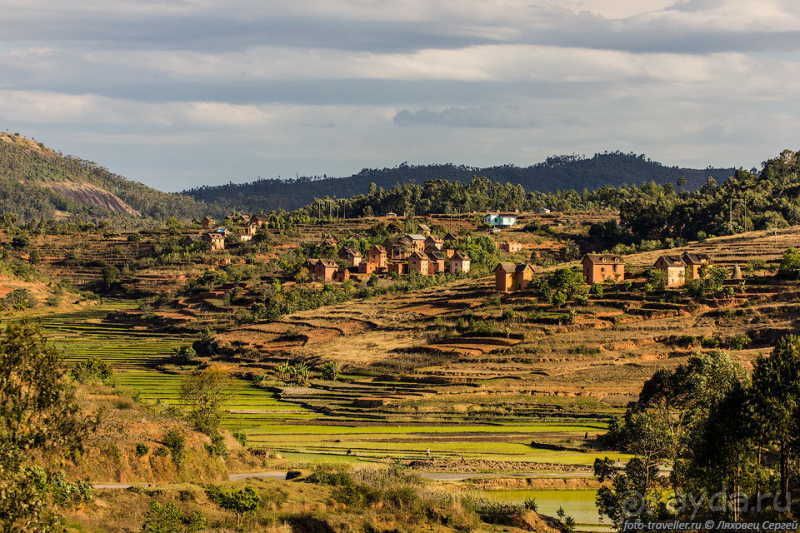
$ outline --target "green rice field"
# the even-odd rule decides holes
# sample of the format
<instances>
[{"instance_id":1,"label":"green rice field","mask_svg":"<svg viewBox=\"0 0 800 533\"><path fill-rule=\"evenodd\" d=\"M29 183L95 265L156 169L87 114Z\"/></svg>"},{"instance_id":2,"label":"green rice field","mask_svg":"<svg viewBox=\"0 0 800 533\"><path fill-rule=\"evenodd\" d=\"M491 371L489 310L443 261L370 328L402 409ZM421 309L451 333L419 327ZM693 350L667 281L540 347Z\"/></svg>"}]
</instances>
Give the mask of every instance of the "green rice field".
<instances>
[{"instance_id":1,"label":"green rice field","mask_svg":"<svg viewBox=\"0 0 800 533\"><path fill-rule=\"evenodd\" d=\"M471 459L588 466L601 454L533 448L530 441L553 436L579 440L587 433L594 434L605 429L605 425L597 422L563 422L543 421L526 424L452 424L430 425L367 421L344 416L330 417L295 403L281 401L275 392L257 387L250 381L236 378L234 394L226 404L225 428L246 432L250 446L270 448L298 459L370 460L377 459ZM150 331L143 327L105 321L106 316L120 304L111 304L78 312L37 316L34 320L40 323L51 342L62 350L69 365L94 355L106 361L114 368L116 382L143 402L181 408L179 393L182 375L160 372L157 367L171 355L174 348L191 343L192 338ZM625 458L614 453L612 459Z\"/></svg>"},{"instance_id":2,"label":"green rice field","mask_svg":"<svg viewBox=\"0 0 800 533\"><path fill-rule=\"evenodd\" d=\"M488 499L515 504L522 504L528 498L534 498L538 506L538 512L547 516L556 517L559 508L563 508L567 516L573 517L578 525L578 529L585 531L589 530L604 531L612 529L610 521L606 518L604 522L600 520L595 502L596 490L498 490L496 491L482 491L481 496Z\"/></svg>"}]
</instances>

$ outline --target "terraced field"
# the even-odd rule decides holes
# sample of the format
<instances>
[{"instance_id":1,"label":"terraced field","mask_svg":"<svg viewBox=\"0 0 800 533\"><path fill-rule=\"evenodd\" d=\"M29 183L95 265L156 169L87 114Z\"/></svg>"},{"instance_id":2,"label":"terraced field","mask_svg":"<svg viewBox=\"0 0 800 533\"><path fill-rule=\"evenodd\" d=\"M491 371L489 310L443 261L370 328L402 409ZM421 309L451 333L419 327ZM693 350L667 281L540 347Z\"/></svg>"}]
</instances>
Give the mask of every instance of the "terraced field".
<instances>
[{"instance_id":1,"label":"terraced field","mask_svg":"<svg viewBox=\"0 0 800 533\"><path fill-rule=\"evenodd\" d=\"M114 369L117 382L141 400L155 404L182 406L179 394L182 375L160 372L156 367L164 362L172 353L173 348L191 343L192 339L176 335L152 332L145 327L135 327L128 324L116 324L105 320L110 311L123 309L130 304L115 302L87 310L63 314L41 315L34 319L41 324L49 340L64 353L66 362L72 364L94 355L109 363ZM296 420L302 422L320 417L317 413L290 403L280 401L275 393L255 386L248 380L234 379L235 389L225 407L227 412L224 422L225 427L246 431L269 424L278 424Z\"/></svg>"}]
</instances>

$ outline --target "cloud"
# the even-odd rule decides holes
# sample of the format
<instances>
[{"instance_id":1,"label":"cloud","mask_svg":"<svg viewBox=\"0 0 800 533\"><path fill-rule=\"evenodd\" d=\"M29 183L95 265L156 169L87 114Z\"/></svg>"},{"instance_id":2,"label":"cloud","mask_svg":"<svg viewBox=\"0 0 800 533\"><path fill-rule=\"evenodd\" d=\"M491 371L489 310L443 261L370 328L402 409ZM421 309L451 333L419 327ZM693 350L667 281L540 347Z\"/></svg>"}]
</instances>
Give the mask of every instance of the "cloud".
<instances>
[{"instance_id":1,"label":"cloud","mask_svg":"<svg viewBox=\"0 0 800 533\"><path fill-rule=\"evenodd\" d=\"M394 123L401 126L419 126L426 125L473 128L530 128L536 126L536 120L532 113L528 110L510 107L489 107L475 108L459 108L451 107L438 112L424 109L413 112L403 109L394 116Z\"/></svg>"},{"instance_id":2,"label":"cloud","mask_svg":"<svg viewBox=\"0 0 800 533\"><path fill-rule=\"evenodd\" d=\"M402 161L480 164L530 164L552 154L622 149L645 153L668 164L754 165L799 138L800 111L800 4L794 0L501 0L407 0L387 3L374 0L114 0L0 0L0 109L3 125L157 186L179 188L184 183L242 181L260 175L341 174Z\"/></svg>"}]
</instances>

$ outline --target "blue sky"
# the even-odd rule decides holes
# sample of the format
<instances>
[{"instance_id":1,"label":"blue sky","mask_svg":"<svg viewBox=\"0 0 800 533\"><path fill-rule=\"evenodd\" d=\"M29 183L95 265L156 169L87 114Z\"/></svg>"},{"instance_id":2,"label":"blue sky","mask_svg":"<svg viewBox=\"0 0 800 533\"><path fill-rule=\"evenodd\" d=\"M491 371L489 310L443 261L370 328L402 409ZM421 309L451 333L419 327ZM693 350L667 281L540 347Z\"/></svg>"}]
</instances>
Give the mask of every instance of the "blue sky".
<instances>
[{"instance_id":1,"label":"blue sky","mask_svg":"<svg viewBox=\"0 0 800 533\"><path fill-rule=\"evenodd\" d=\"M643 153L668 165L753 167L785 148L800 149L800 3L795 0L410 0L394 1L350 0L235 1L201 0L0 0L0 128L33 137L62 152L89 159L125 176L165 190L267 177L311 175L344 176L368 167L447 162L480 166L510 163L527 166L555 154L592 154L610 149Z\"/></svg>"}]
</instances>

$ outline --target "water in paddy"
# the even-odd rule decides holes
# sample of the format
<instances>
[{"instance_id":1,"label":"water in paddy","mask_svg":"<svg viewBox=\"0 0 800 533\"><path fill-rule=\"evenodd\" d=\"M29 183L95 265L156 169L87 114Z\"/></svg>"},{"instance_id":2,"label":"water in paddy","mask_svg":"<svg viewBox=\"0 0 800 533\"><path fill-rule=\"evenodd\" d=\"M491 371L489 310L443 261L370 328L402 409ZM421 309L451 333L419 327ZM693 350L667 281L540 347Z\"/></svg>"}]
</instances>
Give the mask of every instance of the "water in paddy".
<instances>
[{"instance_id":1,"label":"water in paddy","mask_svg":"<svg viewBox=\"0 0 800 533\"><path fill-rule=\"evenodd\" d=\"M496 490L494 491L484 491L482 496L493 500L522 505L527 498L534 498L538 506L538 513L556 518L558 508L562 506L567 516L573 517L580 526L608 526L610 522L607 518L601 523L595 503L596 490ZM590 528L582 527L579 529L586 530ZM591 527L592 530L601 528Z\"/></svg>"}]
</instances>

